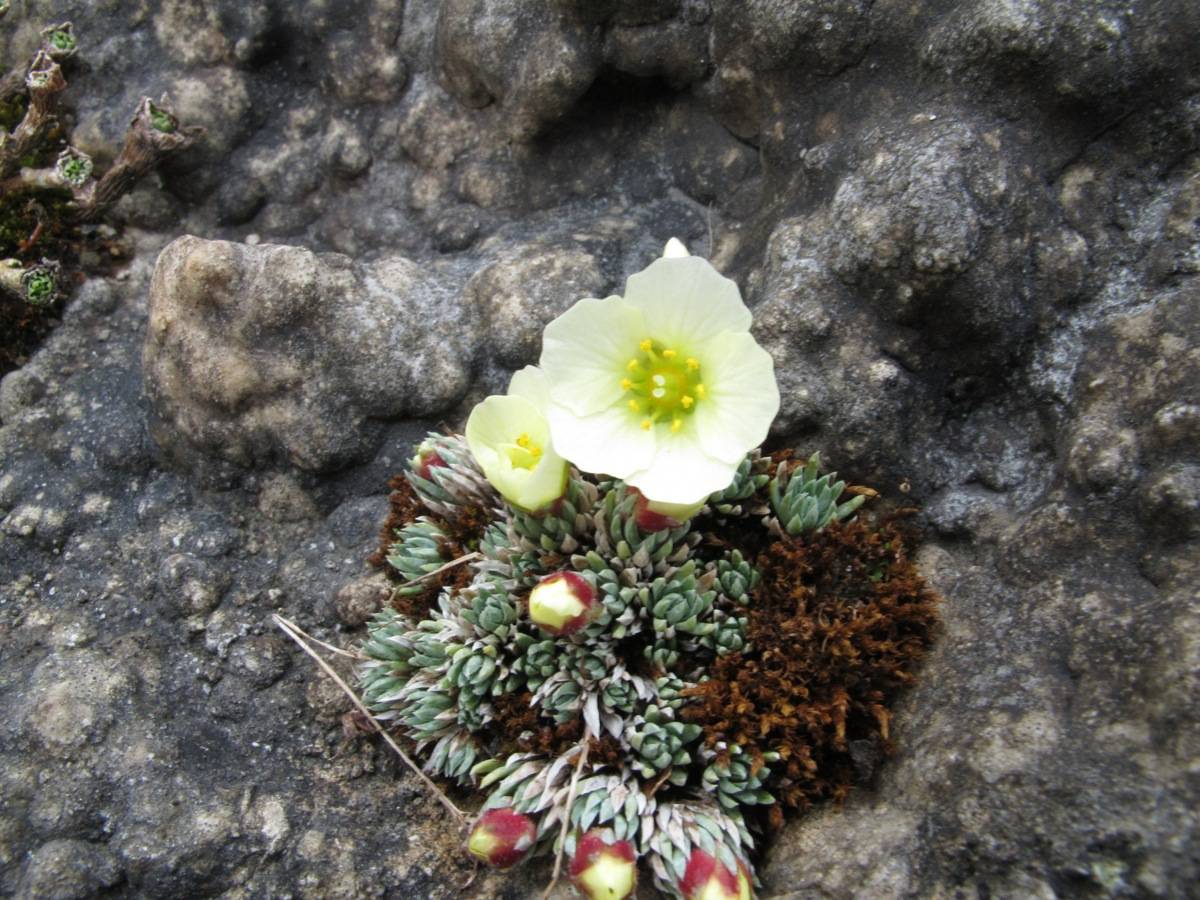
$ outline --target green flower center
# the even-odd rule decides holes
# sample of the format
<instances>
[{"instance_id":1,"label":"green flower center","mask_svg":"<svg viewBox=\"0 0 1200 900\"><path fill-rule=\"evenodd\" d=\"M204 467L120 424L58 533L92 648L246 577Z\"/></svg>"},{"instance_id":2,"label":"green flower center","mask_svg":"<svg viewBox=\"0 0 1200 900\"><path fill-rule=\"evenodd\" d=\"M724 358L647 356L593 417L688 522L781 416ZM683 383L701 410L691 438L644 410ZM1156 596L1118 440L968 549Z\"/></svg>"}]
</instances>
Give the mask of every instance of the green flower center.
<instances>
[{"instance_id":1,"label":"green flower center","mask_svg":"<svg viewBox=\"0 0 1200 900\"><path fill-rule=\"evenodd\" d=\"M673 432L678 432L683 426L685 417L690 416L705 398L707 391L701 379L700 364L696 359L648 338L640 342L637 354L628 361L621 385L625 393L624 399L630 411L640 417L640 426L647 431L660 422L668 423Z\"/></svg>"},{"instance_id":2,"label":"green flower center","mask_svg":"<svg viewBox=\"0 0 1200 900\"><path fill-rule=\"evenodd\" d=\"M63 178L72 184L77 185L83 184L92 173L92 162L80 157L66 157L59 165L59 170Z\"/></svg>"},{"instance_id":3,"label":"green flower center","mask_svg":"<svg viewBox=\"0 0 1200 900\"><path fill-rule=\"evenodd\" d=\"M151 126L157 131L165 133L173 133L176 129L176 123L174 117L169 113L151 103L149 106L149 114Z\"/></svg>"},{"instance_id":4,"label":"green flower center","mask_svg":"<svg viewBox=\"0 0 1200 900\"><path fill-rule=\"evenodd\" d=\"M25 295L28 302L34 305L39 305L47 303L53 298L56 286L55 279L52 273L43 269L37 269L28 274L24 280Z\"/></svg>"},{"instance_id":5,"label":"green flower center","mask_svg":"<svg viewBox=\"0 0 1200 900\"><path fill-rule=\"evenodd\" d=\"M501 445L499 449L505 454L513 467L531 470L536 467L543 453L542 448L531 439L527 433L523 433L516 438L515 443Z\"/></svg>"},{"instance_id":6,"label":"green flower center","mask_svg":"<svg viewBox=\"0 0 1200 900\"><path fill-rule=\"evenodd\" d=\"M64 30L57 30L50 33L49 37L49 41L54 48L61 51L70 51L76 47L76 42L73 36L68 32Z\"/></svg>"}]
</instances>

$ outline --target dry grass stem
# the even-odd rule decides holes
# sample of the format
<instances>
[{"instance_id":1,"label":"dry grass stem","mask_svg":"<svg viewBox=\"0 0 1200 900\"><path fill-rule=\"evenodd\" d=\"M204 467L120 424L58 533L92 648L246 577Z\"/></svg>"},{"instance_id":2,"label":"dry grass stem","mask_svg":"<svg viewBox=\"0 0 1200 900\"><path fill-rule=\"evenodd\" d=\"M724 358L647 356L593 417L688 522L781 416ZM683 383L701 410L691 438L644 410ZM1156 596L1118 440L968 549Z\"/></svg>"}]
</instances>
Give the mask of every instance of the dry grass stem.
<instances>
[{"instance_id":1,"label":"dry grass stem","mask_svg":"<svg viewBox=\"0 0 1200 900\"><path fill-rule=\"evenodd\" d=\"M467 815L455 805L415 763L395 741L381 724L370 712L357 695L336 672L331 665L319 656L305 640L307 636L299 628L279 614L274 614L273 619L276 625L295 642L300 646L352 701L356 707L374 727L389 746L416 775L432 794L457 821L461 827L466 827Z\"/></svg>"},{"instance_id":2,"label":"dry grass stem","mask_svg":"<svg viewBox=\"0 0 1200 900\"><path fill-rule=\"evenodd\" d=\"M578 784L583 768L586 764L589 755L590 739L585 734L585 739L580 745L579 757L572 776L556 849L555 860L551 881L542 895L542 900L547 900L560 878L565 839L570 821L570 812L575 800Z\"/></svg>"}]
</instances>

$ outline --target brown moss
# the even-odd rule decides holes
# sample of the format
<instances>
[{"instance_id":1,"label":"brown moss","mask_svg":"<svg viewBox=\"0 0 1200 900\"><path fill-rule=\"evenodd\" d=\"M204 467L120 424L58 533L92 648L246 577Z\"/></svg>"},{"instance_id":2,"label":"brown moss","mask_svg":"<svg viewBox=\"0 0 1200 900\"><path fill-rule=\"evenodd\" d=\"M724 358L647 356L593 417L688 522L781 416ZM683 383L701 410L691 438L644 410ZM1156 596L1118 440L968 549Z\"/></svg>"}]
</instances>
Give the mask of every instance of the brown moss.
<instances>
[{"instance_id":1,"label":"brown moss","mask_svg":"<svg viewBox=\"0 0 1200 900\"><path fill-rule=\"evenodd\" d=\"M419 517L430 513L403 473L389 479L389 513L379 535L379 546L367 559L368 564L384 572L390 581L398 585L405 580L387 561L387 557L399 531ZM472 571L468 565L459 565L441 572L424 582L424 589L419 593L405 596L394 595L391 602L393 608L415 621L427 618L443 588L450 587L456 590L467 586L472 578ZM436 523L448 536L440 555L450 561L467 553L468 541L476 545L487 522L482 512L473 507L466 510L459 522L450 525L435 518Z\"/></svg>"},{"instance_id":2,"label":"brown moss","mask_svg":"<svg viewBox=\"0 0 1200 900\"><path fill-rule=\"evenodd\" d=\"M516 752L533 752L550 755L557 755L578 744L583 734L583 724L581 718L560 724L542 718L532 703L532 694L527 692L496 696L491 701L495 715L485 730L484 741L487 746L496 748L492 755L503 756Z\"/></svg>"},{"instance_id":3,"label":"brown moss","mask_svg":"<svg viewBox=\"0 0 1200 900\"><path fill-rule=\"evenodd\" d=\"M683 719L702 725L708 743L735 742L756 756L772 750L781 754L768 786L786 807L803 808L818 800L843 800L856 776L849 745L856 741L874 742L889 753L889 706L899 691L914 681L915 666L931 642L936 618L936 597L916 572L909 555L916 539L894 519L877 527L860 521L829 527L810 537L774 542L756 557L763 577L748 607L750 651L718 658L709 668L710 679L688 691L697 701L681 710Z\"/></svg>"},{"instance_id":4,"label":"brown moss","mask_svg":"<svg viewBox=\"0 0 1200 900\"><path fill-rule=\"evenodd\" d=\"M402 580L397 573L387 562L387 556L399 530L416 520L418 516L426 513L425 507L407 479L402 473L394 476L388 481L389 495L389 513L379 533L379 546L367 559L368 564L384 572L390 580L397 582Z\"/></svg>"}]
</instances>

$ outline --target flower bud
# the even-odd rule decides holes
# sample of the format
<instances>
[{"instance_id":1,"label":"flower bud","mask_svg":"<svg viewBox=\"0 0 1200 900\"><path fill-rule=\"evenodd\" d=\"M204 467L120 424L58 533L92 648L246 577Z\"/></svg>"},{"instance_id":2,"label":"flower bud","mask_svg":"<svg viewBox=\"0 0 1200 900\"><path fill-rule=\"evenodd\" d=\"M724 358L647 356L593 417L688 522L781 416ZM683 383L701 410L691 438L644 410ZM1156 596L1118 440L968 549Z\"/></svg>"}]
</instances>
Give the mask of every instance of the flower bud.
<instances>
[{"instance_id":1,"label":"flower bud","mask_svg":"<svg viewBox=\"0 0 1200 900\"><path fill-rule=\"evenodd\" d=\"M697 513L704 505L705 500L691 504L674 504L651 500L635 488L628 489L637 495L635 507L635 523L641 531L651 533L678 527Z\"/></svg>"},{"instance_id":2,"label":"flower bud","mask_svg":"<svg viewBox=\"0 0 1200 900\"><path fill-rule=\"evenodd\" d=\"M683 878L678 885L684 900L751 900L752 893L750 876L744 864L739 863L736 873L707 853L698 849L693 849Z\"/></svg>"},{"instance_id":3,"label":"flower bud","mask_svg":"<svg viewBox=\"0 0 1200 900\"><path fill-rule=\"evenodd\" d=\"M446 462L440 455L435 447L427 441L423 441L417 448L415 454L409 462L410 468L415 474L425 480L431 480L431 469L448 466Z\"/></svg>"},{"instance_id":4,"label":"flower bud","mask_svg":"<svg viewBox=\"0 0 1200 900\"><path fill-rule=\"evenodd\" d=\"M570 865L569 874L575 888L589 900L624 900L634 894L637 882L637 859L633 847L628 841L618 840L610 844L599 830L591 830L580 837Z\"/></svg>"},{"instance_id":5,"label":"flower bud","mask_svg":"<svg viewBox=\"0 0 1200 900\"><path fill-rule=\"evenodd\" d=\"M600 612L602 608L590 583L581 576L573 572L559 572L542 579L532 590L529 597L529 613L531 621L548 633L559 636L573 633L589 625Z\"/></svg>"},{"instance_id":6,"label":"flower bud","mask_svg":"<svg viewBox=\"0 0 1200 900\"><path fill-rule=\"evenodd\" d=\"M507 808L494 808L486 811L479 817L468 839L467 848L472 855L498 869L507 869L522 861L533 847L535 843L537 827L530 817Z\"/></svg>"},{"instance_id":7,"label":"flower bud","mask_svg":"<svg viewBox=\"0 0 1200 900\"><path fill-rule=\"evenodd\" d=\"M663 254L663 258L682 258L690 255L686 247L678 238L672 237L665 246Z\"/></svg>"}]
</instances>

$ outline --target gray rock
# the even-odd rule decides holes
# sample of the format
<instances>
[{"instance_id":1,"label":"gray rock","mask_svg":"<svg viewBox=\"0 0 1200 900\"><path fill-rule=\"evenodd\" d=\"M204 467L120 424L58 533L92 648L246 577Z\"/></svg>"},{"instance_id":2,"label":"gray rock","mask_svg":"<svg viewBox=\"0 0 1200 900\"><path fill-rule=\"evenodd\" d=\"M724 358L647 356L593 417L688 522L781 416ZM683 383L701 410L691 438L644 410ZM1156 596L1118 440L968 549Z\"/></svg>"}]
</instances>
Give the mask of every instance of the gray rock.
<instances>
[{"instance_id":1,"label":"gray rock","mask_svg":"<svg viewBox=\"0 0 1200 900\"><path fill-rule=\"evenodd\" d=\"M608 285L594 257L578 248L555 248L535 245L516 249L478 272L466 286L466 296L482 323L496 358L505 366L514 369L536 361L541 349L541 332L546 325L580 298L605 296Z\"/></svg>"},{"instance_id":2,"label":"gray rock","mask_svg":"<svg viewBox=\"0 0 1200 900\"><path fill-rule=\"evenodd\" d=\"M924 52L927 63L953 75L971 78L1020 79L1041 92L1071 100L1097 101L1126 96L1153 78L1171 71L1180 57L1192 54L1187 37L1200 25L1194 5L1184 2L1148 2L1133 5L1090 1L1076 6L1027 0L1011 3L992 3L980 0L962 5L936 27Z\"/></svg>"},{"instance_id":3,"label":"gray rock","mask_svg":"<svg viewBox=\"0 0 1200 900\"><path fill-rule=\"evenodd\" d=\"M453 404L466 390L473 331L470 318L460 314L451 285L408 259L390 257L362 270L338 255L321 258L300 248L267 245L252 247L182 237L160 256L151 291L151 316L145 351L147 389L158 419L153 435L169 453L186 453L188 443L244 464L278 457L307 470L330 469L368 455L379 435L371 419L408 414L430 414ZM405 347L401 365L394 364L395 347ZM457 323L452 337L441 330L450 321Z\"/></svg>"},{"instance_id":4,"label":"gray rock","mask_svg":"<svg viewBox=\"0 0 1200 900\"><path fill-rule=\"evenodd\" d=\"M104 846L77 840L53 840L41 846L30 859L16 895L24 900L83 900L117 884L122 874L117 859Z\"/></svg>"},{"instance_id":5,"label":"gray rock","mask_svg":"<svg viewBox=\"0 0 1200 900\"><path fill-rule=\"evenodd\" d=\"M778 0L719 0L713 3L714 27L714 54L723 66L743 66L762 72L791 66L828 75L852 63L862 56L872 37L871 26L868 16L871 4L860 0L824 0L797 8Z\"/></svg>"},{"instance_id":6,"label":"gray rock","mask_svg":"<svg viewBox=\"0 0 1200 900\"><path fill-rule=\"evenodd\" d=\"M87 745L101 742L128 702L136 682L121 662L92 649L80 649L47 658L33 670L25 708L19 718L25 729L49 754L71 758Z\"/></svg>"},{"instance_id":7,"label":"gray rock","mask_svg":"<svg viewBox=\"0 0 1200 900\"><path fill-rule=\"evenodd\" d=\"M45 385L34 371L19 369L13 371L0 380L0 422L11 420L17 416L21 410L34 404L45 393Z\"/></svg>"},{"instance_id":8,"label":"gray rock","mask_svg":"<svg viewBox=\"0 0 1200 900\"><path fill-rule=\"evenodd\" d=\"M182 615L204 614L213 609L220 601L229 579L223 577L208 563L192 554L176 553L163 560L158 572L158 585L160 593L167 605Z\"/></svg>"},{"instance_id":9,"label":"gray rock","mask_svg":"<svg viewBox=\"0 0 1200 900\"><path fill-rule=\"evenodd\" d=\"M381 574L352 581L340 588L336 596L336 607L339 618L346 626L355 627L365 624L373 615L381 609L394 589Z\"/></svg>"},{"instance_id":10,"label":"gray rock","mask_svg":"<svg viewBox=\"0 0 1200 900\"><path fill-rule=\"evenodd\" d=\"M841 808L815 808L791 821L760 863L764 897L1186 897L1197 880L1198 637L1200 233L1200 21L1188 0L925 3L753 0L437 0L33 1L9 5L0 50L10 68L28 57L48 21L73 20L81 51L67 69L71 139L104 166L116 156L136 100L170 90L184 117L209 129L208 143L142 183L114 212L132 258L111 276L85 279L46 344L0 384L0 722L0 895L459 898L465 876L456 829L381 744L356 732L346 699L270 623L277 612L331 645L351 646L388 588L362 561L377 545L389 479L426 429L461 426L472 402L505 386L513 368L536 358L539 327L578 296L617 290L675 235L739 283L755 314L754 333L774 357L784 400L772 441L822 455L849 481L875 486L929 527L918 564L944 595L942 634L893 720L894 756L857 748L862 783ZM538 897L551 873L542 862L510 874L480 873L477 896Z\"/></svg>"},{"instance_id":11,"label":"gray rock","mask_svg":"<svg viewBox=\"0 0 1200 900\"><path fill-rule=\"evenodd\" d=\"M586 92L599 66L600 54L591 30L552 9L538 9L513 0L449 0L440 6L435 50L439 72L447 89L461 102L476 109L496 102L506 118L509 134L527 135L562 116Z\"/></svg>"}]
</instances>

